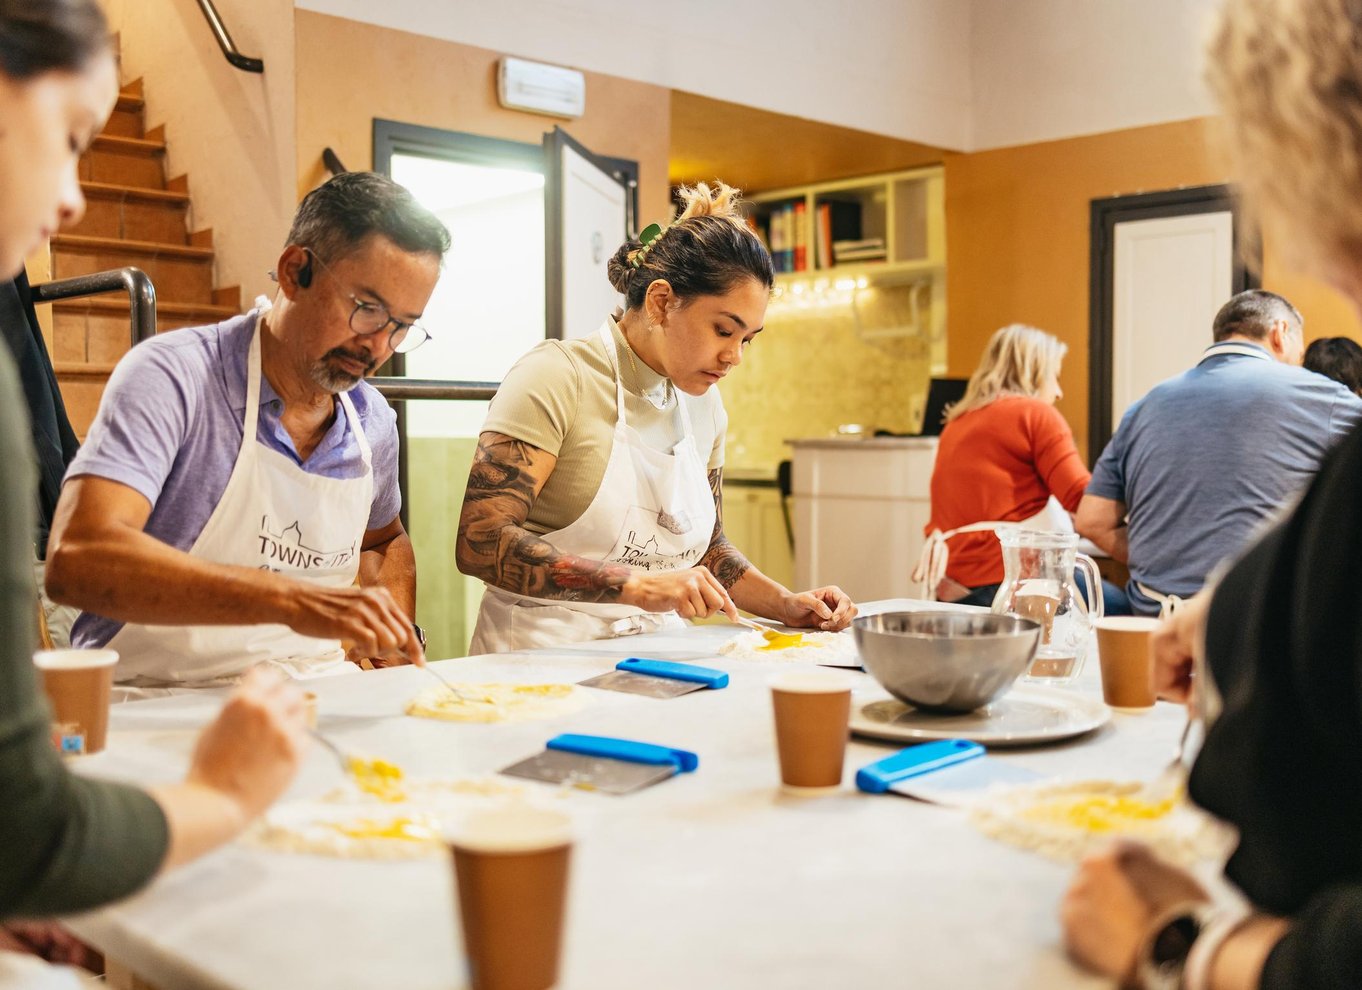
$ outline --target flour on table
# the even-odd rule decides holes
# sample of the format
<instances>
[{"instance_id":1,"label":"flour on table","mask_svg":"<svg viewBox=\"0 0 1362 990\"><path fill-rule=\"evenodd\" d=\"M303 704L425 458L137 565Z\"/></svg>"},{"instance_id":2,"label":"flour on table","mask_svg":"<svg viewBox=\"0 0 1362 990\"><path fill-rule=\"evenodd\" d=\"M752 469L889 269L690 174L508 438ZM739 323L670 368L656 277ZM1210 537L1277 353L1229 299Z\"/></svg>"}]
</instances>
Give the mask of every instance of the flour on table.
<instances>
[{"instance_id":1,"label":"flour on table","mask_svg":"<svg viewBox=\"0 0 1362 990\"><path fill-rule=\"evenodd\" d=\"M1143 783L1093 780L1075 782L1039 784L1009 789L981 799L971 808L970 819L982 832L998 840L1063 861L1074 862L1118 837L1135 839L1149 845L1164 858L1183 866L1224 857L1232 844L1232 831L1188 802L1182 793L1153 803L1142 794Z\"/></svg>"},{"instance_id":2,"label":"flour on table","mask_svg":"<svg viewBox=\"0 0 1362 990\"><path fill-rule=\"evenodd\" d=\"M520 785L495 777L469 778L406 778L400 800L370 792L351 782L315 800L286 802L273 808L241 837L244 845L277 852L328 856L345 859L411 859L444 854L446 847L441 834L471 810L523 800L524 790Z\"/></svg>"},{"instance_id":3,"label":"flour on table","mask_svg":"<svg viewBox=\"0 0 1362 990\"><path fill-rule=\"evenodd\" d=\"M759 631L747 631L731 638L719 647L719 654L741 660L803 662L839 666L859 666L860 662L852 634L848 632L810 631L784 635L772 642ZM798 643L786 645L785 640L798 636Z\"/></svg>"},{"instance_id":4,"label":"flour on table","mask_svg":"<svg viewBox=\"0 0 1362 990\"><path fill-rule=\"evenodd\" d=\"M522 721L552 717L576 711L586 703L582 692L570 684L465 683L453 685L461 692L457 695L443 687L436 686L422 691L409 701L405 710L408 715L442 720L483 723Z\"/></svg>"}]
</instances>

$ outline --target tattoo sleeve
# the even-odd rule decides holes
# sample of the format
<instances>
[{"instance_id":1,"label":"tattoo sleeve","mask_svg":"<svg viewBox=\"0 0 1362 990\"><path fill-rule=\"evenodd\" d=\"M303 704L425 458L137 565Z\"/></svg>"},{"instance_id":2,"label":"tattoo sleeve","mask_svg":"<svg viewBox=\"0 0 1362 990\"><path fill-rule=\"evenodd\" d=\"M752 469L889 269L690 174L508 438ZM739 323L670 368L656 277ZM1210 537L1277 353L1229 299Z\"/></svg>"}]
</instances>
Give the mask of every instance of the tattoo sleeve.
<instances>
[{"instance_id":1,"label":"tattoo sleeve","mask_svg":"<svg viewBox=\"0 0 1362 990\"><path fill-rule=\"evenodd\" d=\"M726 589L731 589L752 566L739 550L728 541L723 532L722 480L722 468L709 471L709 483L715 499L716 517L715 526L709 547L699 563L707 567Z\"/></svg>"},{"instance_id":2,"label":"tattoo sleeve","mask_svg":"<svg viewBox=\"0 0 1362 990\"><path fill-rule=\"evenodd\" d=\"M618 599L621 588L633 573L628 567L562 553L548 541L523 527L532 506L557 461L553 455L524 441L493 432L481 434L469 477L456 538L456 559L461 572L508 591L538 598L607 603Z\"/></svg>"}]
</instances>

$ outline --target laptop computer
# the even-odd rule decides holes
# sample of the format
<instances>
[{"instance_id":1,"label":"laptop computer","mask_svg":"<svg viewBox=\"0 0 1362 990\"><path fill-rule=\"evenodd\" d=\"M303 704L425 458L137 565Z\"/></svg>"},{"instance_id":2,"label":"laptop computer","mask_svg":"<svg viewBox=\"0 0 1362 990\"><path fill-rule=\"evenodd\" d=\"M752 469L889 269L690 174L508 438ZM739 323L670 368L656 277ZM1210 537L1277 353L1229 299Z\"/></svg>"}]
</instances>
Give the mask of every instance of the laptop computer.
<instances>
[{"instance_id":1,"label":"laptop computer","mask_svg":"<svg viewBox=\"0 0 1362 990\"><path fill-rule=\"evenodd\" d=\"M948 406L960 400L964 395L968 381L964 378L931 378L929 386L921 430L915 435L924 436L940 436L944 425L943 418Z\"/></svg>"}]
</instances>

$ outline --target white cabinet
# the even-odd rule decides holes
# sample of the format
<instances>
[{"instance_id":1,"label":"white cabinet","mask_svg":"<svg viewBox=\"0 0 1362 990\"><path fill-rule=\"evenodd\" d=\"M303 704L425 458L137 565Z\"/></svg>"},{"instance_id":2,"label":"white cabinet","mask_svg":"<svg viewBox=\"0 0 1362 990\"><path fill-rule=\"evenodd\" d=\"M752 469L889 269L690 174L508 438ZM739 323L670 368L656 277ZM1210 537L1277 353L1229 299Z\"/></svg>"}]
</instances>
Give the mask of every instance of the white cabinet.
<instances>
[{"instance_id":1,"label":"white cabinet","mask_svg":"<svg viewBox=\"0 0 1362 990\"><path fill-rule=\"evenodd\" d=\"M793 588L793 559L779 491L772 480L754 481L737 478L724 478L724 528L726 537L762 573L787 587Z\"/></svg>"},{"instance_id":2,"label":"white cabinet","mask_svg":"<svg viewBox=\"0 0 1362 990\"><path fill-rule=\"evenodd\" d=\"M930 482L937 446L936 438L886 438L793 440L793 490L795 529L795 585L801 589L836 584L858 601L917 596L909 576L924 543L923 529L930 520Z\"/></svg>"}]
</instances>

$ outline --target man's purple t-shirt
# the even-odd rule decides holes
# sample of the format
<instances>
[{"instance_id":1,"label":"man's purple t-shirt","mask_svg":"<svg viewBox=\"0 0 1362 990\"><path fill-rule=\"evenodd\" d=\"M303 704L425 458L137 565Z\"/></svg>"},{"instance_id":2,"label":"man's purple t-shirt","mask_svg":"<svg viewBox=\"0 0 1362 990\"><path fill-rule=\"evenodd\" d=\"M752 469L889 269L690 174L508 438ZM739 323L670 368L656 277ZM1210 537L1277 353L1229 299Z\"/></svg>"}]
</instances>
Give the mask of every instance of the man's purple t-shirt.
<instances>
[{"instance_id":1,"label":"man's purple t-shirt","mask_svg":"<svg viewBox=\"0 0 1362 990\"><path fill-rule=\"evenodd\" d=\"M144 532L187 552L205 527L226 488L242 441L248 352L256 322L255 311L212 326L176 330L136 345L116 366L86 440L67 472L67 479L89 474L125 484L145 496L153 507ZM261 376L257 442L298 462L307 473L334 478L359 478L363 470L359 443L339 407L330 428L305 463L300 459L279 417L284 406L267 379ZM397 516L401 505L397 478L398 444L395 413L375 388L363 382L348 392L371 446L374 489L368 529L382 528ZM109 642L123 623L83 612L72 627L73 645L96 648Z\"/></svg>"}]
</instances>

